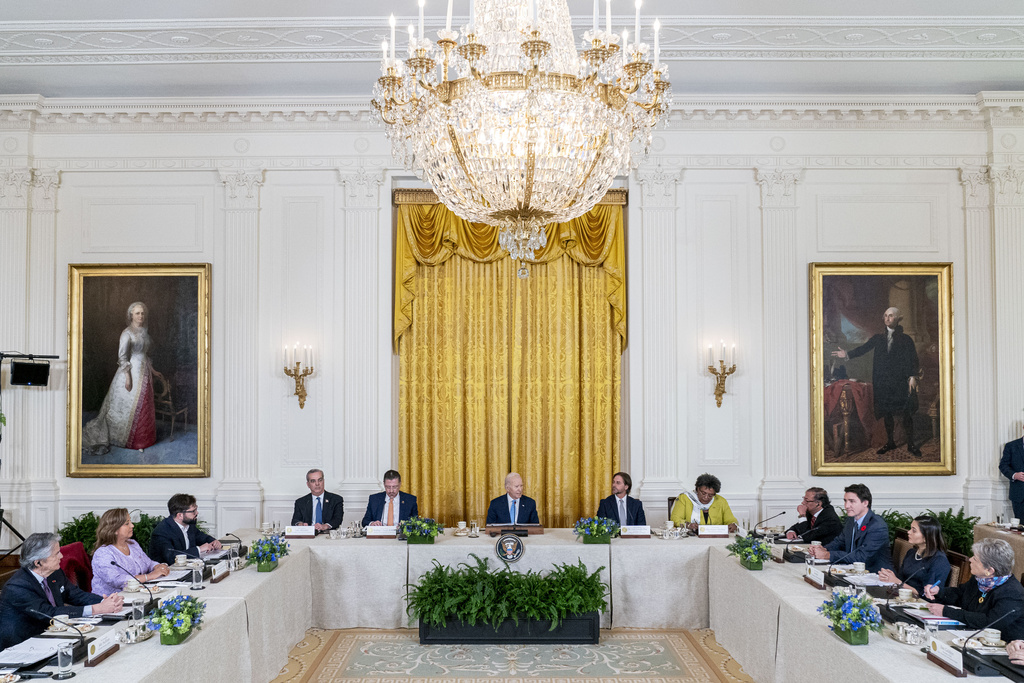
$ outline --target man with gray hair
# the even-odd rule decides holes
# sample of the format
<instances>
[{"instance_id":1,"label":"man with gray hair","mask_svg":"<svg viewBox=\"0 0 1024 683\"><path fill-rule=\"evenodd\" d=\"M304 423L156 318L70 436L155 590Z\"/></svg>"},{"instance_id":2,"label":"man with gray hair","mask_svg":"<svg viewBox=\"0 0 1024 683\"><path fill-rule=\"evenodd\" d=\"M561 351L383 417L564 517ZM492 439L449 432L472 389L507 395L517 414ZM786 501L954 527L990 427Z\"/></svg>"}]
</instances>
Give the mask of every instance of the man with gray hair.
<instances>
[{"instance_id":1,"label":"man with gray hair","mask_svg":"<svg viewBox=\"0 0 1024 683\"><path fill-rule=\"evenodd\" d=\"M898 448L894 438L895 415L901 416L908 451L917 458L923 455L914 441L913 416L918 408L917 381L920 370L919 360L914 341L903 332L903 327L899 324L903 317L898 308L890 307L884 312L883 320L887 331L874 335L865 343L849 352L840 347L830 355L842 359L851 359L873 351L872 380L874 411L876 419L883 418L888 442L876 452L883 454Z\"/></svg>"},{"instance_id":2,"label":"man with gray hair","mask_svg":"<svg viewBox=\"0 0 1024 683\"><path fill-rule=\"evenodd\" d=\"M81 617L116 612L122 608L123 600L117 593L103 596L84 591L69 582L60 568L61 555L58 535L51 533L33 533L23 542L20 560L21 569L10 578L0 594L0 649L7 648L43 632L53 617Z\"/></svg>"},{"instance_id":3,"label":"man with gray hair","mask_svg":"<svg viewBox=\"0 0 1024 683\"><path fill-rule=\"evenodd\" d=\"M506 495L500 496L492 500L489 507L486 519L486 526L510 524L540 524L536 504L533 499L523 495L524 484L521 476L514 472L508 474L505 478Z\"/></svg>"}]
</instances>

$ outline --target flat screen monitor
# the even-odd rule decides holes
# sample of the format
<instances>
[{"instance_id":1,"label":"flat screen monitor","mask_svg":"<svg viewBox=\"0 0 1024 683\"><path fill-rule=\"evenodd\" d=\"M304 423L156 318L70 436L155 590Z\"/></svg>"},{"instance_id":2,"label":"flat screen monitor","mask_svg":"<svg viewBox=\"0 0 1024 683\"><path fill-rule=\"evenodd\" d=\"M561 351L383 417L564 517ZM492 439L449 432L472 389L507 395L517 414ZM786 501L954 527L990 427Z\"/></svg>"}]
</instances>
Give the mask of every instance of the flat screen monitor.
<instances>
[{"instance_id":1,"label":"flat screen monitor","mask_svg":"<svg viewBox=\"0 0 1024 683\"><path fill-rule=\"evenodd\" d=\"M35 361L11 360L10 385L37 386L46 386L48 383L49 372L50 366L48 361Z\"/></svg>"}]
</instances>

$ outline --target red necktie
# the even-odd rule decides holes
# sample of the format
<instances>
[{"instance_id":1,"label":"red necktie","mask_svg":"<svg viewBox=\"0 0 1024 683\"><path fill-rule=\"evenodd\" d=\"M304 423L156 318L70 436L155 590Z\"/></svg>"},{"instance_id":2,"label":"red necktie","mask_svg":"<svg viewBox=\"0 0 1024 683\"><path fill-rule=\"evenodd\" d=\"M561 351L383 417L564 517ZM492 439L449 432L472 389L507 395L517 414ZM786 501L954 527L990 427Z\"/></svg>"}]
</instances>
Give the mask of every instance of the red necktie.
<instances>
[{"instance_id":1,"label":"red necktie","mask_svg":"<svg viewBox=\"0 0 1024 683\"><path fill-rule=\"evenodd\" d=\"M816 516L812 516L810 526L813 528L815 525L816 520Z\"/></svg>"}]
</instances>

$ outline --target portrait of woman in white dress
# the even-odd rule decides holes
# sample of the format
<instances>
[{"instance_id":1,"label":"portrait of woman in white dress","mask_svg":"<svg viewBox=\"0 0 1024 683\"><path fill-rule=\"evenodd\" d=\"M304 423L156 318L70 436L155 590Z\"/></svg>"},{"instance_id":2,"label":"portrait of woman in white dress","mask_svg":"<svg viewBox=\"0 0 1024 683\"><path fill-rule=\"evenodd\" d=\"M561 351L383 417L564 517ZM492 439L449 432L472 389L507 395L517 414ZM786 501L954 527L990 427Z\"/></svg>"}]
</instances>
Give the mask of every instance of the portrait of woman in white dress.
<instances>
[{"instance_id":1,"label":"portrait of woman in white dress","mask_svg":"<svg viewBox=\"0 0 1024 683\"><path fill-rule=\"evenodd\" d=\"M83 427L82 449L85 454L100 455L109 453L111 446L142 451L156 443L156 423L153 387L153 370L149 356L152 343L147 329L148 307L138 300L129 306L127 312L127 326L120 335L117 356L117 370L106 394L98 415Z\"/></svg>"}]
</instances>

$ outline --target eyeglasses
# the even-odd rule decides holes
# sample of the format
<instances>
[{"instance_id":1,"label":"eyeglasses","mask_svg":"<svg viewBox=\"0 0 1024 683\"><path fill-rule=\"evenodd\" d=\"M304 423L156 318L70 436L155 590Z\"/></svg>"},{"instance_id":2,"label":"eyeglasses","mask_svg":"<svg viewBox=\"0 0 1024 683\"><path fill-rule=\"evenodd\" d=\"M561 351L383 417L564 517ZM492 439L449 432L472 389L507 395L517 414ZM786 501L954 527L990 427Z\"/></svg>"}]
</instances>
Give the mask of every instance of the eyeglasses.
<instances>
[{"instance_id":1,"label":"eyeglasses","mask_svg":"<svg viewBox=\"0 0 1024 683\"><path fill-rule=\"evenodd\" d=\"M194 507L196 508L192 508L185 511L188 514L196 514L198 511L198 507Z\"/></svg>"}]
</instances>

